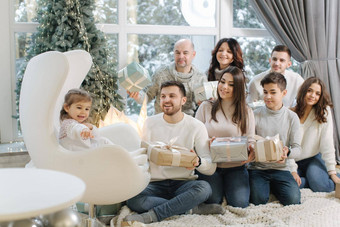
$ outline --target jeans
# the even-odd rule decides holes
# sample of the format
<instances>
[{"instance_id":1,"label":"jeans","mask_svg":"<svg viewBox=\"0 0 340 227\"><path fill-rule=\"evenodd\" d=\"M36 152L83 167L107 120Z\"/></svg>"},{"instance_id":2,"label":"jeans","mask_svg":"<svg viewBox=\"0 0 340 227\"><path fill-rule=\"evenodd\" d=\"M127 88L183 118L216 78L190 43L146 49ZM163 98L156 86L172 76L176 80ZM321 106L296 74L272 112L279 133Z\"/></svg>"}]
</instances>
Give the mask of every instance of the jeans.
<instances>
[{"instance_id":1,"label":"jeans","mask_svg":"<svg viewBox=\"0 0 340 227\"><path fill-rule=\"evenodd\" d=\"M207 200L212 193L210 185L207 182L198 180L164 180L162 181L150 182L148 186L138 195L132 198L127 201L127 206L131 209L139 213L143 213L153 209L159 221L161 221L166 218L176 215L183 214L193 208Z\"/></svg>"},{"instance_id":2,"label":"jeans","mask_svg":"<svg viewBox=\"0 0 340 227\"><path fill-rule=\"evenodd\" d=\"M282 205L300 204L300 200L301 194L297 183L294 179L292 175L289 171L285 171L277 170L269 169L271 170L249 170L250 184L250 202L256 205L262 204L266 204L269 199L270 192L272 192L280 202Z\"/></svg>"},{"instance_id":3,"label":"jeans","mask_svg":"<svg viewBox=\"0 0 340 227\"><path fill-rule=\"evenodd\" d=\"M216 203L221 204L225 195L227 204L234 207L246 208L249 204L250 189L249 182L249 177L248 172L245 165L237 167L229 168L217 168L215 173L210 176L204 175L198 172L199 180L203 180L207 181L210 185L212 189L212 194L206 202L207 203Z\"/></svg>"},{"instance_id":4,"label":"jeans","mask_svg":"<svg viewBox=\"0 0 340 227\"><path fill-rule=\"evenodd\" d=\"M314 192L331 192L335 190L335 184L329 176L324 162L321 157L320 153L316 155L316 156L302 160L297 162L298 166L298 173L301 179L301 183L300 188L309 188ZM339 173L337 175L340 177Z\"/></svg>"}]
</instances>

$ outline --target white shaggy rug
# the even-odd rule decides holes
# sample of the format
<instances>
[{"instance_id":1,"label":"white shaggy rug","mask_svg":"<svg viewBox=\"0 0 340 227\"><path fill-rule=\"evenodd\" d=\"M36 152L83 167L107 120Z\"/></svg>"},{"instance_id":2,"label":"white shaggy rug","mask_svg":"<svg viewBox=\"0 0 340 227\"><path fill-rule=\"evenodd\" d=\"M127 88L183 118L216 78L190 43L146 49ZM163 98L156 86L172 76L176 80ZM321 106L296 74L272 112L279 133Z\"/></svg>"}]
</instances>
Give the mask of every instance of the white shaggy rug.
<instances>
[{"instance_id":1,"label":"white shaggy rug","mask_svg":"<svg viewBox=\"0 0 340 227\"><path fill-rule=\"evenodd\" d=\"M227 212L223 215L182 215L174 216L160 222L146 225L139 223L134 223L133 227L144 226L149 227L153 226L186 227L191 227L229 226L304 226L309 227L313 226L317 227L321 226L330 227L340 226L340 199L334 198L334 192L330 193L314 193L309 189L301 189L301 205L282 206L274 197L270 200L274 200L264 205L255 206L251 204L250 206L244 209L223 205ZM125 216L132 213L130 209L126 206L123 206L118 216L113 219L111 223L118 227Z\"/></svg>"}]
</instances>

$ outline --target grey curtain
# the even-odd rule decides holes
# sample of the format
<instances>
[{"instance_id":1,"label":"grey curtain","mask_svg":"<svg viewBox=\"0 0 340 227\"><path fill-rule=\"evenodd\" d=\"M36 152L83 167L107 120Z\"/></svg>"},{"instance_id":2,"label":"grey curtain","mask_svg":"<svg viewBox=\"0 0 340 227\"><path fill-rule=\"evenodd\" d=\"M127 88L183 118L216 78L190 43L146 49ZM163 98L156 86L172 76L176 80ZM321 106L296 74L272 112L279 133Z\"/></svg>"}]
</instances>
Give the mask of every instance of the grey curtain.
<instances>
[{"instance_id":1,"label":"grey curtain","mask_svg":"<svg viewBox=\"0 0 340 227\"><path fill-rule=\"evenodd\" d=\"M288 46L292 52L292 57L301 63L302 75L305 79L311 76L316 76L324 81L331 95L334 106L333 112L334 126L334 135L337 160L339 164L340 118L340 80L339 76L340 68L340 0L249 0L258 16L262 21L267 29L272 35L278 43L284 44Z\"/></svg>"}]
</instances>

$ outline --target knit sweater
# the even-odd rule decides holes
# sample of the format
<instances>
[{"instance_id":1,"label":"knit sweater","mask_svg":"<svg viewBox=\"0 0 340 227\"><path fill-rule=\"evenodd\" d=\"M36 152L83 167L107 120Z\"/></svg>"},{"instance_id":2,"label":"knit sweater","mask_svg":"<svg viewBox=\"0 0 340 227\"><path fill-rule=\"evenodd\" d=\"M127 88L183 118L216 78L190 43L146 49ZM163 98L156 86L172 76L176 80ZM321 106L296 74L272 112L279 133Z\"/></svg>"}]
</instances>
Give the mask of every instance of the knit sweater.
<instances>
[{"instance_id":1,"label":"knit sweater","mask_svg":"<svg viewBox=\"0 0 340 227\"><path fill-rule=\"evenodd\" d=\"M175 67L175 63L171 63L170 65L164 66L159 68L154 74L152 78L152 84L140 92L138 103L142 103L146 93L149 102L155 98L155 106L154 104L155 111L155 115L162 112L160 105L160 88L162 83L168 81L177 81L181 82L185 86L186 92L187 102L182 106L182 111L187 114L193 116L196 106L194 94L194 90L199 87L203 85L203 83L207 81L207 78L205 74L200 72L193 64L190 73L182 73L177 71Z\"/></svg>"},{"instance_id":2,"label":"knit sweater","mask_svg":"<svg viewBox=\"0 0 340 227\"><path fill-rule=\"evenodd\" d=\"M227 101L223 100L222 103L223 112L220 108L216 113L216 118L219 122L212 120L211 115L212 103L208 101L203 102L200 106L196 113L196 118L204 123L205 127L207 128L208 134L210 138L215 137L225 137L244 136L248 136L248 143L254 143L255 125L255 121L253 111L248 107L248 117L247 121L248 123L246 133L242 134L239 127L232 120L232 116L234 112L235 108L231 101ZM220 168L229 168L239 166L241 166L241 162L236 163L234 162L230 163L226 162L224 163L219 163L216 165Z\"/></svg>"},{"instance_id":3,"label":"knit sweater","mask_svg":"<svg viewBox=\"0 0 340 227\"><path fill-rule=\"evenodd\" d=\"M336 161L335 160L335 152L333 136L333 122L331 114L331 110L328 106L328 115L326 112L325 115L328 121L325 123L319 123L315 118L315 111L313 107L307 118L303 124L301 124L302 138L301 146L302 150L301 155L294 160L296 161L303 160L315 156L320 152L325 163L327 171L329 172L329 174L336 173L335 170ZM294 161L293 166L291 170L293 172L297 172L297 166Z\"/></svg>"},{"instance_id":4,"label":"knit sweater","mask_svg":"<svg viewBox=\"0 0 340 227\"><path fill-rule=\"evenodd\" d=\"M274 136L278 134L283 143L283 145L289 147L291 152L288 159L293 159L298 157L301 153L301 147L300 145L302 136L299 127L299 119L296 113L283 106L280 110L275 111L271 110L264 106L265 107L260 107L254 110L255 122L255 130L256 134L263 137L270 136ZM289 171L289 167L286 163L277 163L253 162L249 164L249 169L273 169Z\"/></svg>"},{"instance_id":5,"label":"knit sweater","mask_svg":"<svg viewBox=\"0 0 340 227\"><path fill-rule=\"evenodd\" d=\"M298 90L303 82L304 82L304 79L298 74L294 72L287 70L285 70L284 77L286 78L287 84L286 88L287 92L286 96L283 98L283 102L284 106L289 107L291 107L295 105L295 100ZM270 73L270 69L266 71L259 74L252 78L252 79L249 83L248 87L248 91L249 93L247 97L247 103L251 103L257 101L263 100L263 88L260 83L263 78L269 73Z\"/></svg>"},{"instance_id":6,"label":"knit sweater","mask_svg":"<svg viewBox=\"0 0 340 227\"><path fill-rule=\"evenodd\" d=\"M201 165L196 169L202 173L208 175L214 174L216 168L216 164L211 162L208 144L209 140L207 132L203 123L188 115L184 114L184 118L180 122L173 124L166 122L163 117L164 113L161 113L156 115L152 116L147 119L143 128L142 140L149 142L154 142L161 141L159 142L169 143L171 139L177 137L177 141L173 144L179 146L189 149L194 149L197 154L201 159ZM198 175L194 175L194 170L189 170L183 167L159 166L152 162L150 162L151 181L158 181L167 179L182 180L196 179ZM150 157L150 151L148 151L148 157Z\"/></svg>"}]
</instances>

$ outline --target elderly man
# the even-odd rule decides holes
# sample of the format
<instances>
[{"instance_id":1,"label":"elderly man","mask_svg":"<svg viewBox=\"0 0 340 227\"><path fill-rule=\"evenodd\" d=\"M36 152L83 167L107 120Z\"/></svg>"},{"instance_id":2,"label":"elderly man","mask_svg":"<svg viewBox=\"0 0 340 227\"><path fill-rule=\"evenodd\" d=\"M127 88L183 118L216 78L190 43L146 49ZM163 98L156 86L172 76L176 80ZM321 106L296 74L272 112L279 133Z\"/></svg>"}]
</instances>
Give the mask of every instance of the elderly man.
<instances>
[{"instance_id":1,"label":"elderly man","mask_svg":"<svg viewBox=\"0 0 340 227\"><path fill-rule=\"evenodd\" d=\"M169 65L163 66L156 70L152 78L152 84L145 89L139 92L128 93L132 99L133 97L137 102L141 104L146 94L149 102L155 98L155 114L161 113L162 111L160 107L160 87L163 82L170 81L178 81L184 84L187 95L187 100L183 107L183 112L189 115L193 116L196 106L194 95L194 90L198 87L203 85L203 81L204 82L208 81L206 75L200 72L192 63L193 60L196 54L193 43L188 39L181 39L175 43L174 48L174 62Z\"/></svg>"},{"instance_id":2,"label":"elderly man","mask_svg":"<svg viewBox=\"0 0 340 227\"><path fill-rule=\"evenodd\" d=\"M250 82L248 88L249 93L247 98L247 102L250 103L258 101L263 100L263 89L260 82L265 76L271 72L277 72L282 74L285 78L287 82L287 93L283 100L283 105L287 107L291 107L295 105L295 99L299 88L304 81L302 77L298 74L294 72L287 70L292 64L291 59L291 51L287 46L283 45L276 45L272 51L271 56L269 60L270 65L270 69L255 76Z\"/></svg>"}]
</instances>

